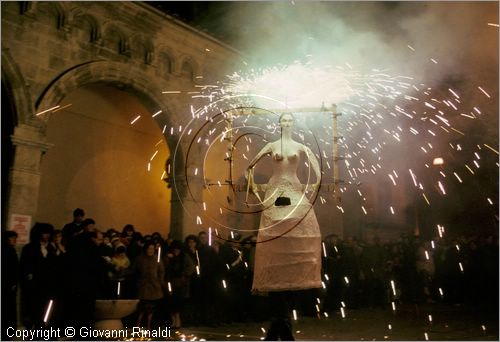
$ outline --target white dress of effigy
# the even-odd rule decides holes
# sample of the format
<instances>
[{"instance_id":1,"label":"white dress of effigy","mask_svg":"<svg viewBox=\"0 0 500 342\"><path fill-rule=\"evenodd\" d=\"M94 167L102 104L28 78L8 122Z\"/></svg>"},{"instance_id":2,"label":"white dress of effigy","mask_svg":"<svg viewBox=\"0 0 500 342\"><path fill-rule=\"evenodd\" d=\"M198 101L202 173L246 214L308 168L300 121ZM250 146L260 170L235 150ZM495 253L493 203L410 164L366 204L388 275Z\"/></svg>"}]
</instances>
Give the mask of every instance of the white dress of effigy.
<instances>
[{"instance_id":1,"label":"white dress of effigy","mask_svg":"<svg viewBox=\"0 0 500 342\"><path fill-rule=\"evenodd\" d=\"M321 287L321 234L314 210L304 191L305 185L301 184L296 173L300 158L300 154L308 150L304 145L294 142L300 148L288 149L282 157L271 148L273 173L267 185L263 204L255 254L255 262L252 292L260 292L298 290ZM291 200L288 205L276 205L276 201L279 197Z\"/></svg>"}]
</instances>

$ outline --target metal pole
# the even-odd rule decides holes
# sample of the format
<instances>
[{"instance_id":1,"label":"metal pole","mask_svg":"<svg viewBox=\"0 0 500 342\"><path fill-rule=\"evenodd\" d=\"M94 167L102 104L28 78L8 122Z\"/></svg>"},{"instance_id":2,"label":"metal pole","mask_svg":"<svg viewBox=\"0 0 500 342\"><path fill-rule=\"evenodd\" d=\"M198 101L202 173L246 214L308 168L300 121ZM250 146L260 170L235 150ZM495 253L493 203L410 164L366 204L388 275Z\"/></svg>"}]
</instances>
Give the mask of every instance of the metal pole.
<instances>
[{"instance_id":1,"label":"metal pole","mask_svg":"<svg viewBox=\"0 0 500 342\"><path fill-rule=\"evenodd\" d=\"M226 181L229 185L228 189L227 200L229 204L233 203L234 190L233 177L233 152L234 148L233 143L233 116L232 111L227 111L227 117L226 121L227 125L227 132L225 136L225 140L227 141L227 157L224 159L229 162L229 177Z\"/></svg>"},{"instance_id":2,"label":"metal pole","mask_svg":"<svg viewBox=\"0 0 500 342\"><path fill-rule=\"evenodd\" d=\"M338 136L337 123L337 117L341 115L340 113L337 113L337 106L334 104L332 104L332 118L333 140L333 171L334 193L335 202L337 205L341 205L340 182L338 162L340 159L338 153L338 141L341 136Z\"/></svg>"}]
</instances>

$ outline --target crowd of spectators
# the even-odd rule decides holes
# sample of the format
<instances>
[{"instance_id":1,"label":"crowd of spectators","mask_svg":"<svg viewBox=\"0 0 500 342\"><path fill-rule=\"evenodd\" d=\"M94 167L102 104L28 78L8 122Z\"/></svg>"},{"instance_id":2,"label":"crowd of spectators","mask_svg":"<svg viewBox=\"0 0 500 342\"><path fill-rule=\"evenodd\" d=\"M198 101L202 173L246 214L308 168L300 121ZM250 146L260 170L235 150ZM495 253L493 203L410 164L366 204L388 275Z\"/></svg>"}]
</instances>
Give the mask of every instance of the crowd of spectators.
<instances>
[{"instance_id":1,"label":"crowd of spectators","mask_svg":"<svg viewBox=\"0 0 500 342\"><path fill-rule=\"evenodd\" d=\"M187 236L182 242L159 234L143 235L128 223L120 232L112 228L104 232L97 229L95 221L86 217L82 209L75 209L73 221L60 230L47 223L36 223L31 231L29 243L23 247L19 260L14 247L16 235L13 231L4 232L2 243L2 326L14 326L19 323L26 327L50 326L90 326L94 320L95 299L136 298L140 300L137 312L126 318L129 324L151 328L158 325L166 325L176 328L186 325L211 325L247 320L266 321L267 302L264 297L251 295L253 260L256 236L252 235L245 238L234 232L226 240L214 239L209 246L207 232ZM335 312L341 308L390 307L395 303L413 304L438 302L478 305L485 309L498 310L498 237L440 238L433 241L423 241L417 237L402 236L398 241L382 242L376 237L364 241L351 237L342 240L334 235L328 235L322 245L323 288L297 292L294 308L302 314L314 316L320 311ZM21 322L16 322L16 299L18 283L21 290ZM49 300L53 301L49 317L47 313Z\"/></svg>"}]
</instances>

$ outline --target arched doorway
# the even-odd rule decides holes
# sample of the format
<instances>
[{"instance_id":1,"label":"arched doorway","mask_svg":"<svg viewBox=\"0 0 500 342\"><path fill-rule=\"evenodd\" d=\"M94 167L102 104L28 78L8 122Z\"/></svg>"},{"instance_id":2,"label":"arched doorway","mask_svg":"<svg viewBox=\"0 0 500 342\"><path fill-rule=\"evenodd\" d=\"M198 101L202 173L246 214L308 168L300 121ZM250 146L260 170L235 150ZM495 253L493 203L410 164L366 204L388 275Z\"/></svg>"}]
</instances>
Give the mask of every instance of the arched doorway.
<instances>
[{"instance_id":1,"label":"arched doorway","mask_svg":"<svg viewBox=\"0 0 500 342\"><path fill-rule=\"evenodd\" d=\"M120 230L126 223L132 223L143 235L158 231L165 237L170 229L170 206L171 190L167 188L163 180L165 160L171 155L161 130L152 117L152 113L132 94L106 83L91 83L69 92L59 104L62 109L51 114L47 124L47 141L54 145L43 157L41 167L41 179L37 213L35 220L50 222L59 228L71 220L71 214L74 208L79 207L84 208L88 217L94 218L98 227L102 230L113 228Z\"/></svg>"}]
</instances>

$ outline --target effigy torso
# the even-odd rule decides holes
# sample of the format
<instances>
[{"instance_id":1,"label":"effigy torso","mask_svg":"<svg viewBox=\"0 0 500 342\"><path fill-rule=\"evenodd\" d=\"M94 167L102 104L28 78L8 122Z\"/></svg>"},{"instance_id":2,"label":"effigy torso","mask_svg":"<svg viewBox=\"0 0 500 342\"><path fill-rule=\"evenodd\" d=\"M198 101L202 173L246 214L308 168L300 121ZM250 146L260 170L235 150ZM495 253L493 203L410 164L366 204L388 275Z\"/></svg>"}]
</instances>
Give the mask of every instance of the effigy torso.
<instances>
[{"instance_id":1,"label":"effigy torso","mask_svg":"<svg viewBox=\"0 0 500 342\"><path fill-rule=\"evenodd\" d=\"M312 206L304 192L304 185L299 182L296 172L300 158L300 149L284 150L282 159L273 149L272 156L273 174L268 183L263 203L264 208L261 214L255 257L254 279L252 289L257 292L295 290L321 287L321 236L318 223ZM289 205L276 205L277 198L284 198L289 199Z\"/></svg>"}]
</instances>

